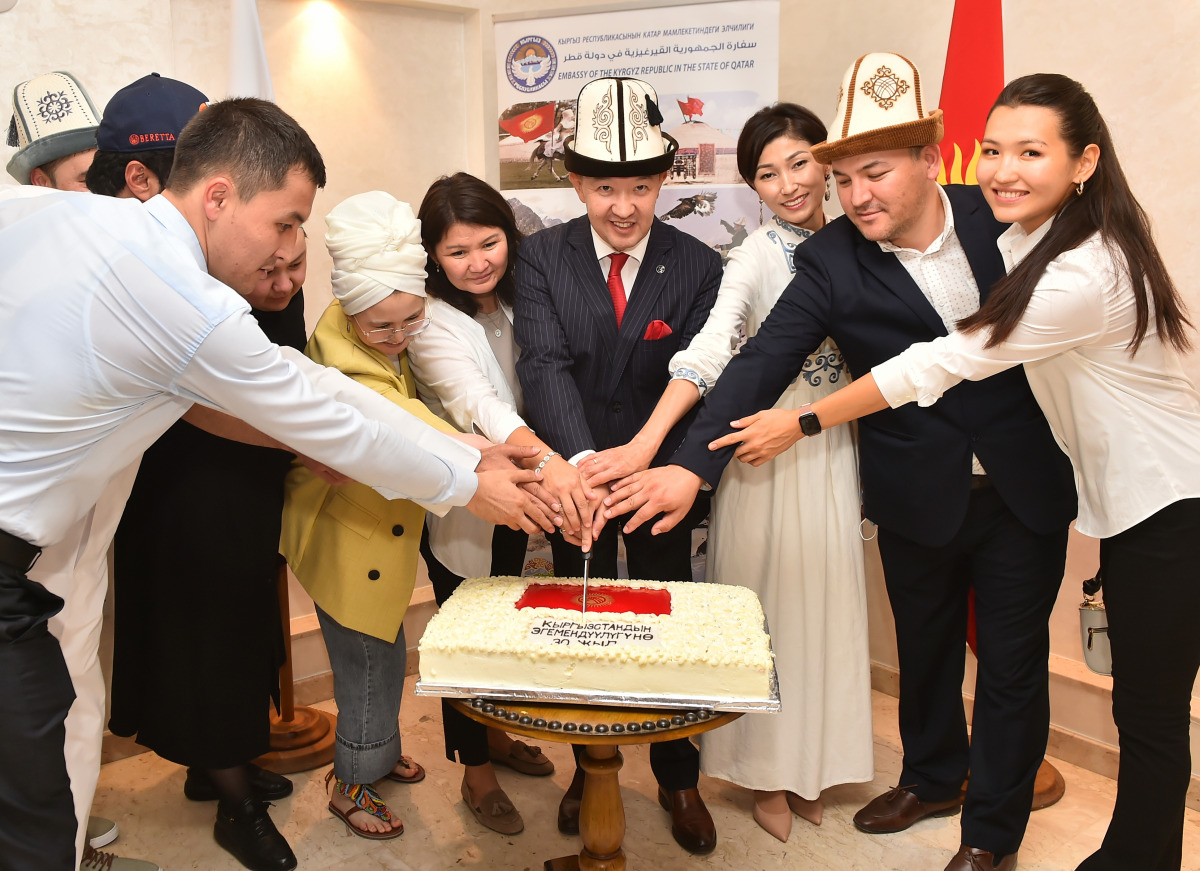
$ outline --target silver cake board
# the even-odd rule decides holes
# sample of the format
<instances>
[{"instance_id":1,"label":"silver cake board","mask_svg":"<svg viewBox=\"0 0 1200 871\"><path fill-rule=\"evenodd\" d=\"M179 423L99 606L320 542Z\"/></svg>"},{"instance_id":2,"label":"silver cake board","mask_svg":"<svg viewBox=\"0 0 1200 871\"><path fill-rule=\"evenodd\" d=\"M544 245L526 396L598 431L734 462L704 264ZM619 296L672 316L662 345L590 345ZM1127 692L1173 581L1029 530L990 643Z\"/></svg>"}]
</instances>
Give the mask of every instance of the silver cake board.
<instances>
[{"instance_id":1,"label":"silver cake board","mask_svg":"<svg viewBox=\"0 0 1200 871\"><path fill-rule=\"evenodd\" d=\"M777 675L773 667L770 677L768 698L762 699L734 699L718 697L621 694L601 691L570 691L554 689L521 689L475 686L456 686L432 683L423 679L417 681L414 691L418 695L466 698L480 697L497 700L536 703L559 703L612 706L691 709L702 708L720 712L777 713L781 710Z\"/></svg>"}]
</instances>

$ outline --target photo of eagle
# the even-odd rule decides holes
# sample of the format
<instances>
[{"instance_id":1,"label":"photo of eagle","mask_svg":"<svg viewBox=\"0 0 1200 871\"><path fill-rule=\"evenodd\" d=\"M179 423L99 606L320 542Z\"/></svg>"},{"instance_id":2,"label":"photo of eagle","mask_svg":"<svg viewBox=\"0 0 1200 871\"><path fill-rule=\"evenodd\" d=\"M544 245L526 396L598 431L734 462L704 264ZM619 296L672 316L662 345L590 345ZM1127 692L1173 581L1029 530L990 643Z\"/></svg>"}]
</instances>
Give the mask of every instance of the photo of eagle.
<instances>
[{"instance_id":1,"label":"photo of eagle","mask_svg":"<svg viewBox=\"0 0 1200 871\"><path fill-rule=\"evenodd\" d=\"M678 204L664 214L659 216L661 220L666 221L672 219L679 220L693 214L703 217L714 213L717 194L713 193L703 193L685 198L680 198Z\"/></svg>"}]
</instances>

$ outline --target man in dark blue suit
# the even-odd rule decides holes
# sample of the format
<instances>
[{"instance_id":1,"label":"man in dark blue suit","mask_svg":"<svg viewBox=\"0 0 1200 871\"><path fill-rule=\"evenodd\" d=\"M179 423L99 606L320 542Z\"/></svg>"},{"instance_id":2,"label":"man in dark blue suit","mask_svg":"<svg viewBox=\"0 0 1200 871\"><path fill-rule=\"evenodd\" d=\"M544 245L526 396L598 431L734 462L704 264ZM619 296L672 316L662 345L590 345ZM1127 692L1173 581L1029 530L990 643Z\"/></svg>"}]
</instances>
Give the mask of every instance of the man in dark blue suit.
<instances>
[{"instance_id":1,"label":"man in dark blue suit","mask_svg":"<svg viewBox=\"0 0 1200 871\"><path fill-rule=\"evenodd\" d=\"M1048 733L1048 620L1063 574L1068 525L1077 511L1070 465L1056 444L1020 367L998 379L963 383L946 394L943 408L910 405L861 418L859 432L864 515L879 525L879 546L897 631L900 672L900 728L905 758L899 786L869 803L854 817L858 828L869 833L899 832L923 817L963 810L961 847L945 871L1007 871L1015 866ZM820 420L808 409L770 409L826 335L834 338L855 376L913 345L945 334L976 309L1005 269L995 241L1005 227L994 220L978 188L937 185L942 113L923 111L918 71L898 55L875 54L862 57L847 74L829 141L813 148L813 158L831 165L846 216L830 224L796 250L797 274L757 333L727 367L669 465L619 482L610 499L614 513L638 509L629 527L667 511L654 528L664 531L680 517L704 482L716 486L731 456L758 465L805 436L820 436ZM971 741L968 737L961 696L969 590L976 596L979 662Z\"/></svg>"},{"instance_id":2,"label":"man in dark blue suit","mask_svg":"<svg viewBox=\"0 0 1200 871\"><path fill-rule=\"evenodd\" d=\"M713 304L721 275L720 258L710 247L655 218L655 204L678 145L658 130L662 119L652 87L635 79L607 78L588 83L580 93L576 136L566 148L566 168L588 215L534 234L521 245L516 274L515 335L522 352L517 367L529 422L543 440L576 465L596 451L626 444L648 419L669 381L668 360L701 329ZM708 853L716 846L715 828L696 787L699 773L698 751L688 740L652 744L650 762L660 786L659 801L672 814L672 833L681 846L693 853ZM691 581L690 522L664 537L652 538L647 530L623 537L631 577L670 581ZM618 522L604 526L593 546L592 577L617 577ZM579 576L583 570L581 550L555 535L551 540L557 576ZM576 832L583 781L579 769L559 809L559 829ZM665 440L662 456L670 456L680 438Z\"/></svg>"}]
</instances>

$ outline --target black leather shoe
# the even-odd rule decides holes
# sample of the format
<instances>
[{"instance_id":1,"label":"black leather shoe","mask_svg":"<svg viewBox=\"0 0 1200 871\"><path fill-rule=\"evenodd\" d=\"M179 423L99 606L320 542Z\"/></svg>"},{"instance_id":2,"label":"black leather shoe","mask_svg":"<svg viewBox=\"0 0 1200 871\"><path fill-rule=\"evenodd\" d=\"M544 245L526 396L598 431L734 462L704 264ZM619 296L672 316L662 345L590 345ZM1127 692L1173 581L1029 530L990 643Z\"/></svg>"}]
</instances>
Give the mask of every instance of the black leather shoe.
<instances>
[{"instance_id":1,"label":"black leather shoe","mask_svg":"<svg viewBox=\"0 0 1200 871\"><path fill-rule=\"evenodd\" d=\"M217 843L252 871L291 871L297 867L297 860L289 845L276 828L267 811L267 805L253 798L248 798L239 803L219 801L213 835Z\"/></svg>"},{"instance_id":2,"label":"black leather shoe","mask_svg":"<svg viewBox=\"0 0 1200 871\"><path fill-rule=\"evenodd\" d=\"M927 817L952 815L960 809L964 799L962 795L952 800L940 802L924 802L906 788L897 787L877 797L857 812L852 821L862 831L873 834L893 833L903 831L916 822Z\"/></svg>"},{"instance_id":3,"label":"black leather shoe","mask_svg":"<svg viewBox=\"0 0 1200 871\"><path fill-rule=\"evenodd\" d=\"M715 849L717 837L714 823L697 789L693 788L669 792L659 786L658 797L661 806L671 814L672 824L672 835L679 845L689 852L698 855L710 853Z\"/></svg>"},{"instance_id":4,"label":"black leather shoe","mask_svg":"<svg viewBox=\"0 0 1200 871\"><path fill-rule=\"evenodd\" d=\"M579 822L581 803L583 793L585 773L581 767L577 767L570 785L561 800L558 808L557 821L558 830L563 834L574 835L579 835Z\"/></svg>"},{"instance_id":5,"label":"black leather shoe","mask_svg":"<svg viewBox=\"0 0 1200 871\"><path fill-rule=\"evenodd\" d=\"M290 795L293 791L293 783L286 777L266 770L252 763L247 763L250 785L254 796L261 801L276 801ZM206 769L189 767L187 771L184 787L185 796L190 800L199 802L219 800L220 796Z\"/></svg>"}]
</instances>

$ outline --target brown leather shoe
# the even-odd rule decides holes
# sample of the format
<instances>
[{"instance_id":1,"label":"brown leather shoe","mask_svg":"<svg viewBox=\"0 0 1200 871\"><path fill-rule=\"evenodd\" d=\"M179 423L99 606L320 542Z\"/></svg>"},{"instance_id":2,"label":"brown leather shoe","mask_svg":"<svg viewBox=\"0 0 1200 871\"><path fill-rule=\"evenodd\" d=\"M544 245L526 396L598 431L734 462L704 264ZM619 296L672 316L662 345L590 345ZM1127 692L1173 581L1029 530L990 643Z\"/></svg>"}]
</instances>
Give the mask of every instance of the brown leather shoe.
<instances>
[{"instance_id":1,"label":"brown leather shoe","mask_svg":"<svg viewBox=\"0 0 1200 871\"><path fill-rule=\"evenodd\" d=\"M717 837L714 823L697 789L693 788L668 792L660 786L658 792L659 804L672 815L672 835L679 845L692 854L703 855L711 852L715 849Z\"/></svg>"},{"instance_id":2,"label":"brown leather shoe","mask_svg":"<svg viewBox=\"0 0 1200 871\"><path fill-rule=\"evenodd\" d=\"M853 820L856 827L865 832L873 834L893 833L902 831L923 818L935 816L948 816L957 813L963 802L963 796L944 802L924 802L906 788L898 786L873 800L855 814Z\"/></svg>"},{"instance_id":3,"label":"brown leather shoe","mask_svg":"<svg viewBox=\"0 0 1200 871\"><path fill-rule=\"evenodd\" d=\"M583 793L585 772L581 767L577 767L570 785L560 801L557 816L557 827L562 834L579 835L579 821L581 802Z\"/></svg>"},{"instance_id":4,"label":"brown leather shoe","mask_svg":"<svg viewBox=\"0 0 1200 871\"><path fill-rule=\"evenodd\" d=\"M1017 866L1017 854L1013 853L1005 856L997 862L993 853L964 845L962 845L957 853L946 867L944 871L1014 871Z\"/></svg>"}]
</instances>

